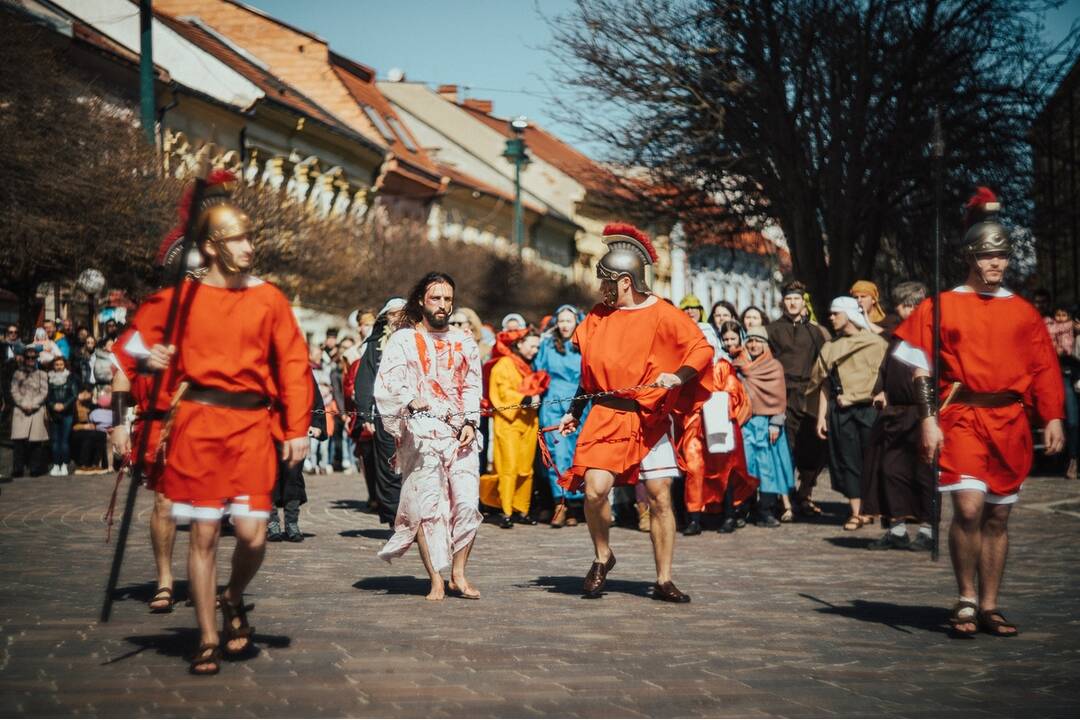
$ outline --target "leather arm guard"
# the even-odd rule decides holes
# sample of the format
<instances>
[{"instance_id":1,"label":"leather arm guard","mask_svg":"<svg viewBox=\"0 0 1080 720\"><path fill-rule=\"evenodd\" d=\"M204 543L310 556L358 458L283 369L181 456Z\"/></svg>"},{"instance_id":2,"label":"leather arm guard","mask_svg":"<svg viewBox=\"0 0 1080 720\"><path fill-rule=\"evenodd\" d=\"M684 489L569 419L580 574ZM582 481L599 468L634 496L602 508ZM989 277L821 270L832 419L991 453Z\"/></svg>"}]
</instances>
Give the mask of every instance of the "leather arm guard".
<instances>
[{"instance_id":1,"label":"leather arm guard","mask_svg":"<svg viewBox=\"0 0 1080 720\"><path fill-rule=\"evenodd\" d=\"M125 423L128 410L131 405L131 394L127 391L114 391L111 395L111 407L113 415L112 427L117 427Z\"/></svg>"},{"instance_id":2,"label":"leather arm guard","mask_svg":"<svg viewBox=\"0 0 1080 720\"><path fill-rule=\"evenodd\" d=\"M679 377L683 384L687 384L696 378L700 374L695 368L688 366L683 366L676 370L674 374Z\"/></svg>"},{"instance_id":3,"label":"leather arm guard","mask_svg":"<svg viewBox=\"0 0 1080 720\"><path fill-rule=\"evenodd\" d=\"M580 420L585 408L588 404L588 400L583 398L574 399L570 404L569 412L576 420ZM580 384L574 394L576 397L585 394L585 390Z\"/></svg>"},{"instance_id":4,"label":"leather arm guard","mask_svg":"<svg viewBox=\"0 0 1080 720\"><path fill-rule=\"evenodd\" d=\"M919 409L919 415L922 420L928 417L935 417L939 414L936 399L936 393L933 384L933 379L928 376L920 376L915 378L913 384L916 404Z\"/></svg>"}]
</instances>

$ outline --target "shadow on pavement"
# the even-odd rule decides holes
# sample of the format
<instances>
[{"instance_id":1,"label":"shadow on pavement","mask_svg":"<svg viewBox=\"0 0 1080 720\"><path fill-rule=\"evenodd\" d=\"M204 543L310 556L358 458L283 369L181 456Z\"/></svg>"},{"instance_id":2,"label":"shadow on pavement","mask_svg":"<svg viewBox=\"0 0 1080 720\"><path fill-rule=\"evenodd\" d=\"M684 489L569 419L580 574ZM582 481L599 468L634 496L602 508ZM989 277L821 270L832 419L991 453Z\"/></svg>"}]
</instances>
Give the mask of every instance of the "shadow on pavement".
<instances>
[{"instance_id":1,"label":"shadow on pavement","mask_svg":"<svg viewBox=\"0 0 1080 720\"><path fill-rule=\"evenodd\" d=\"M576 576L541 576L523 586L540 588L552 593L580 596L584 595L582 588L585 575ZM653 582L612 579L608 579L604 588L604 595L612 592L645 597L650 597Z\"/></svg>"},{"instance_id":2,"label":"shadow on pavement","mask_svg":"<svg viewBox=\"0 0 1080 720\"><path fill-rule=\"evenodd\" d=\"M388 540L392 537L394 530L387 528L382 529L359 529L342 531L337 534L342 537L351 538L362 537L372 539Z\"/></svg>"},{"instance_id":3,"label":"shadow on pavement","mask_svg":"<svg viewBox=\"0 0 1080 720\"><path fill-rule=\"evenodd\" d=\"M199 636L198 628L190 627L181 628L173 627L160 634L128 636L125 641L135 646L132 650L105 661L101 665L111 665L134 657L146 651L151 650L162 656L189 659L198 648ZM253 652L244 655L242 659L249 659L258 655L261 647L264 646L276 649L286 648L291 645L291 638L283 635L267 635L256 632L253 636L255 646Z\"/></svg>"},{"instance_id":4,"label":"shadow on pavement","mask_svg":"<svg viewBox=\"0 0 1080 720\"><path fill-rule=\"evenodd\" d=\"M847 536L838 536L836 537L824 538L825 541L837 547L852 549L865 549L873 542L877 539L877 536L871 537Z\"/></svg>"},{"instance_id":5,"label":"shadow on pavement","mask_svg":"<svg viewBox=\"0 0 1080 720\"><path fill-rule=\"evenodd\" d=\"M352 510L367 514L374 512L368 509L368 501L348 499L331 500L330 509L335 509Z\"/></svg>"},{"instance_id":6,"label":"shadow on pavement","mask_svg":"<svg viewBox=\"0 0 1080 720\"><path fill-rule=\"evenodd\" d=\"M361 579L352 585L356 589L391 595L411 595L426 596L431 589L430 579L411 576L378 576Z\"/></svg>"},{"instance_id":7,"label":"shadow on pavement","mask_svg":"<svg viewBox=\"0 0 1080 720\"><path fill-rule=\"evenodd\" d=\"M156 581L129 585L118 588L113 596L115 602L133 600L141 603L148 604L157 591ZM174 600L178 603L186 602L190 598L187 580L178 580L174 582L173 593Z\"/></svg>"},{"instance_id":8,"label":"shadow on pavement","mask_svg":"<svg viewBox=\"0 0 1080 720\"><path fill-rule=\"evenodd\" d=\"M901 605L893 603L857 599L851 600L849 605L843 606L833 604L809 594L799 593L798 595L821 605L815 609L818 613L849 618L864 622L881 624L903 633L912 634L912 629L945 634L951 634L946 622L948 611L941 607L917 605Z\"/></svg>"}]
</instances>

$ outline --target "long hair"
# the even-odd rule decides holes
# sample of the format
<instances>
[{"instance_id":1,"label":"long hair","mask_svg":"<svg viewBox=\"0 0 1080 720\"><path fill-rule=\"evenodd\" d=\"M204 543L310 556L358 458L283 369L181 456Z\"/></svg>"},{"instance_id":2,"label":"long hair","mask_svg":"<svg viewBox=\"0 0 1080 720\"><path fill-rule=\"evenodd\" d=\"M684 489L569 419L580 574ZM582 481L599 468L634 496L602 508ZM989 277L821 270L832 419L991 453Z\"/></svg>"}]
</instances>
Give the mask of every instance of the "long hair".
<instances>
[{"instance_id":1,"label":"long hair","mask_svg":"<svg viewBox=\"0 0 1080 720\"><path fill-rule=\"evenodd\" d=\"M423 322L423 301L427 290L432 284L441 283L447 284L456 291L456 286L452 277L445 273L432 271L426 274L415 284L408 294L404 313L398 327L414 327Z\"/></svg>"},{"instance_id":2,"label":"long hair","mask_svg":"<svg viewBox=\"0 0 1080 720\"><path fill-rule=\"evenodd\" d=\"M744 334L744 329L738 321L734 320L729 320L721 323L720 324L717 336L719 341L723 344L723 335L728 332L734 332L740 339L740 346L742 345Z\"/></svg>"},{"instance_id":3,"label":"long hair","mask_svg":"<svg viewBox=\"0 0 1080 720\"><path fill-rule=\"evenodd\" d=\"M717 308L723 306L730 312L733 320L739 320L740 316L737 310L733 304L725 300L722 300L715 303L712 308L706 321L714 327L719 335L720 329L719 325L714 320L714 318Z\"/></svg>"},{"instance_id":4,"label":"long hair","mask_svg":"<svg viewBox=\"0 0 1080 720\"><path fill-rule=\"evenodd\" d=\"M744 309L740 318L740 322L745 329L746 325L745 320L746 315L749 311L754 310L758 312L762 321L762 325L767 325L769 321L769 317L763 309L755 305L751 305Z\"/></svg>"},{"instance_id":5,"label":"long hair","mask_svg":"<svg viewBox=\"0 0 1080 720\"><path fill-rule=\"evenodd\" d=\"M582 322L581 312L574 306L570 305L561 305L552 317L551 323L553 328L552 341L557 352L561 355L566 354L568 340L563 338L557 326L558 315L565 311L569 311L574 314L576 325Z\"/></svg>"}]
</instances>

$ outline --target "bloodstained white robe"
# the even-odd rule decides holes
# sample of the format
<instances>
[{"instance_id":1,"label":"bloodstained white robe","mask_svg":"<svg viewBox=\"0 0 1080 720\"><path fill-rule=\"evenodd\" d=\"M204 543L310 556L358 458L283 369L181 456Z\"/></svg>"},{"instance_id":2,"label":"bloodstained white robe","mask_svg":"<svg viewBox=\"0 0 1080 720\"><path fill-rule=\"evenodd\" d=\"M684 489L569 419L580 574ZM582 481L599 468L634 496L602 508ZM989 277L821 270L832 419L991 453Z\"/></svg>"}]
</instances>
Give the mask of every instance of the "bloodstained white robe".
<instances>
[{"instance_id":1,"label":"bloodstained white robe","mask_svg":"<svg viewBox=\"0 0 1080 720\"><path fill-rule=\"evenodd\" d=\"M468 420L476 427L480 419L481 367L478 348L472 336L456 329L431 334L421 327L396 330L385 346L374 385L374 398L385 428L397 441L395 460L403 481L394 534L377 555L388 562L403 555L414 542L417 532L423 529L434 568L441 572L450 568L453 555L471 543L483 519L479 512L479 439L462 449L458 439L461 426ZM426 413L409 416L408 405L415 400L430 406Z\"/></svg>"}]
</instances>

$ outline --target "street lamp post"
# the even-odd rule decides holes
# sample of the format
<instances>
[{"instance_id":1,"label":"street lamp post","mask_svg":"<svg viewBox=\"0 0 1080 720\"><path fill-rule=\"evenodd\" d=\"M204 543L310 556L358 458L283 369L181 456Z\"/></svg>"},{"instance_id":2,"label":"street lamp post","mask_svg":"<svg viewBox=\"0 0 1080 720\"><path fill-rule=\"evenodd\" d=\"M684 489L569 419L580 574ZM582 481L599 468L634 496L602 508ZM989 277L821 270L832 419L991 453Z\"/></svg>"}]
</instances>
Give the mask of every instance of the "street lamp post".
<instances>
[{"instance_id":1,"label":"street lamp post","mask_svg":"<svg viewBox=\"0 0 1080 720\"><path fill-rule=\"evenodd\" d=\"M515 185L513 229L513 238L518 250L518 255L522 256L524 241L524 230L523 211L521 199L521 169L530 163L523 135L528 126L527 118L520 116L510 122L510 127L515 136L507 140L503 157L514 164L515 170L514 181Z\"/></svg>"}]
</instances>

